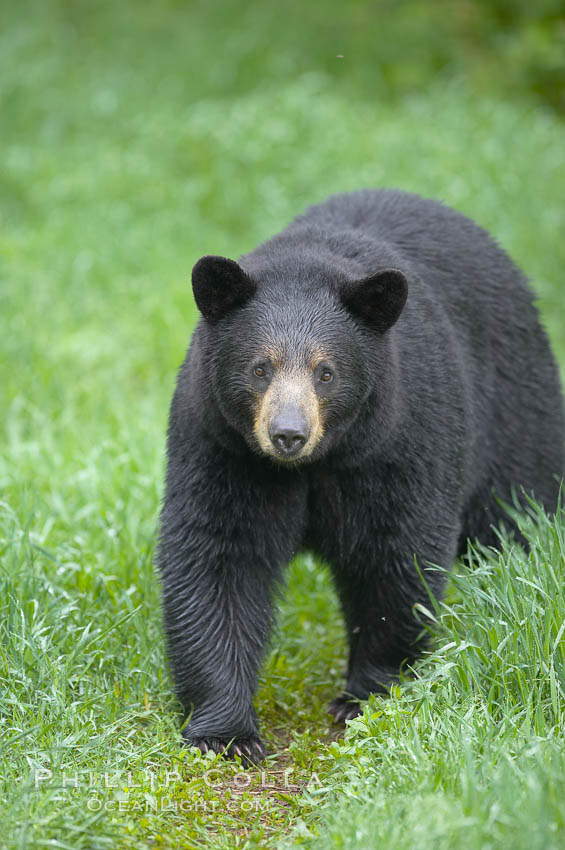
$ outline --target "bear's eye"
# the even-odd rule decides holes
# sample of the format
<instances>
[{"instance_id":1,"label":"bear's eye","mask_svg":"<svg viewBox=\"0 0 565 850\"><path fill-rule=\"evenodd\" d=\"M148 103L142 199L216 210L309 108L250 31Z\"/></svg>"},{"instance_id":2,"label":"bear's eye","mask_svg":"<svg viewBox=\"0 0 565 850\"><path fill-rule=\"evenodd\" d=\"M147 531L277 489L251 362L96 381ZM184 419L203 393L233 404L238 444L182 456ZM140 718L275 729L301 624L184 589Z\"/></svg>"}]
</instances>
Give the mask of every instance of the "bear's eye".
<instances>
[{"instance_id":1,"label":"bear's eye","mask_svg":"<svg viewBox=\"0 0 565 850\"><path fill-rule=\"evenodd\" d=\"M333 376L332 372L328 369L324 369L321 373L320 376L320 380L323 382L327 383L333 380Z\"/></svg>"},{"instance_id":2,"label":"bear's eye","mask_svg":"<svg viewBox=\"0 0 565 850\"><path fill-rule=\"evenodd\" d=\"M255 376L261 378L265 377L266 375L266 369L262 366L259 365L255 367L253 371Z\"/></svg>"}]
</instances>

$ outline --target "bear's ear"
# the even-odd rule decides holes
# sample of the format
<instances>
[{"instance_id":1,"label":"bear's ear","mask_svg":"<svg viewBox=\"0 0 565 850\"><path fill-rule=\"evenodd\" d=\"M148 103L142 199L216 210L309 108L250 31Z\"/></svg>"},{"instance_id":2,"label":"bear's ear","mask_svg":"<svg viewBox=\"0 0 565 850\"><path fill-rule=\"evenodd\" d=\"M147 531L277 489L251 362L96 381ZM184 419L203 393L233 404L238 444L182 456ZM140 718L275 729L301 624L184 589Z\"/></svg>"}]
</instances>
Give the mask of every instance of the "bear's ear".
<instances>
[{"instance_id":1,"label":"bear's ear","mask_svg":"<svg viewBox=\"0 0 565 850\"><path fill-rule=\"evenodd\" d=\"M213 323L225 316L231 309L242 305L253 296L256 290L256 284L234 260L216 256L205 256L197 261L192 271L192 282L194 297L197 305L204 318Z\"/></svg>"},{"instance_id":2,"label":"bear's ear","mask_svg":"<svg viewBox=\"0 0 565 850\"><path fill-rule=\"evenodd\" d=\"M398 319L404 307L407 298L408 284L405 276L401 271L394 269L384 269L369 277L345 284L341 291L341 300L345 307L353 314L363 319L382 334L391 327Z\"/></svg>"}]
</instances>

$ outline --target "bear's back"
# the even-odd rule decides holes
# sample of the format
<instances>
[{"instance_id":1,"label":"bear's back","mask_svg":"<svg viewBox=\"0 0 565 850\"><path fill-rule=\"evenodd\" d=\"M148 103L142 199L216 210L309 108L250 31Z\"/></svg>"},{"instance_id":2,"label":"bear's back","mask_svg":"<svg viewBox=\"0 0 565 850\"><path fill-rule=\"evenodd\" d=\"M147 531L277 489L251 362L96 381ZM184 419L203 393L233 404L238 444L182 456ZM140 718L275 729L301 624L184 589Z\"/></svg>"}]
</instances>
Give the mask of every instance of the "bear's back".
<instances>
[{"instance_id":1,"label":"bear's back","mask_svg":"<svg viewBox=\"0 0 565 850\"><path fill-rule=\"evenodd\" d=\"M518 292L518 298L532 301L523 274L489 233L463 214L437 201L404 191L387 189L373 190L369 189L332 196L321 204L310 207L304 214L296 218L290 227L314 227L329 234L350 231L374 242L377 252L381 244L387 245L419 275L429 288L449 299L451 290L455 289L476 291L479 287L483 296L488 298L508 288Z\"/></svg>"},{"instance_id":2,"label":"bear's back","mask_svg":"<svg viewBox=\"0 0 565 850\"><path fill-rule=\"evenodd\" d=\"M525 275L487 232L464 215L440 203L398 190L364 190L332 197L298 217L290 228L313 228L330 241L341 234L342 244L359 237L360 253L367 275L377 270L385 256L397 256L399 267L408 277L408 297L405 309L391 331L417 408L429 409L439 385L430 388L432 395L427 398L418 378L424 364L429 364L433 353L455 366L465 402L465 419L472 435L471 462L501 494L506 480L518 481L535 491L542 502L553 506L556 485L551 475L563 473L563 411L558 372ZM371 268L371 243L376 268Z\"/></svg>"},{"instance_id":3,"label":"bear's back","mask_svg":"<svg viewBox=\"0 0 565 850\"><path fill-rule=\"evenodd\" d=\"M332 196L324 203L311 207L290 225L288 232L313 229L328 241L341 239L342 246L351 240L352 256L358 239L356 259L363 263L367 274L374 273L381 263L393 265L389 257L396 257L409 282L409 292L406 310L398 325L415 332L432 312L443 314L470 355L483 361L494 346L501 361L515 355L516 336L531 335L546 342L525 276L489 233L464 215L439 202L399 190L361 190L361 191Z\"/></svg>"}]
</instances>

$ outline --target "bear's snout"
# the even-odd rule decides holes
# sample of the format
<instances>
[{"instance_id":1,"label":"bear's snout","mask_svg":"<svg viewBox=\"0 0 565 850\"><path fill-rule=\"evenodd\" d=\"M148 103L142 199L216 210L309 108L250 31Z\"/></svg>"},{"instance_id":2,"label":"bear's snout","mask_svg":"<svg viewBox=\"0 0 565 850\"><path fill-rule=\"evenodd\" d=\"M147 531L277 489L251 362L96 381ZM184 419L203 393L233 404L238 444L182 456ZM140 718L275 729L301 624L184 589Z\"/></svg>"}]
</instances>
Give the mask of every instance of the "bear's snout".
<instances>
[{"instance_id":1,"label":"bear's snout","mask_svg":"<svg viewBox=\"0 0 565 850\"><path fill-rule=\"evenodd\" d=\"M320 405L314 389L311 374L305 370L286 368L275 375L267 390L261 398L256 409L254 424L254 435L262 451L267 455L283 462L303 460L309 458L323 436Z\"/></svg>"},{"instance_id":2,"label":"bear's snout","mask_svg":"<svg viewBox=\"0 0 565 850\"><path fill-rule=\"evenodd\" d=\"M287 407L278 412L271 422L269 429L269 435L272 443L278 453L289 459L298 455L308 440L310 433L309 424L301 409L296 407Z\"/></svg>"}]
</instances>

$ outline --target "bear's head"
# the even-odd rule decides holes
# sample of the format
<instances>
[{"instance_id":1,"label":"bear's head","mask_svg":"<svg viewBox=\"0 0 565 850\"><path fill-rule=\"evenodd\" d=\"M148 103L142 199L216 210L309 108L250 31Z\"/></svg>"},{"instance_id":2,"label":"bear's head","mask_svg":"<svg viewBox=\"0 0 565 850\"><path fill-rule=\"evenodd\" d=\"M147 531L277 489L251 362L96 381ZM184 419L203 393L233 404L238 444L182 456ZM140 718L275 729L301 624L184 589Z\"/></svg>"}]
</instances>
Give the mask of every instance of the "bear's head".
<instances>
[{"instance_id":1,"label":"bear's head","mask_svg":"<svg viewBox=\"0 0 565 850\"><path fill-rule=\"evenodd\" d=\"M231 259L206 255L195 264L192 274L194 297L203 318L201 354L203 361L201 371L226 422L243 436L252 450L283 464L295 464L318 459L342 438L372 394L385 403L391 380L391 362L394 358L388 333L402 312L407 296L407 280L400 270L383 267L371 275L354 279L312 259L298 263L299 268L289 274L288 262L247 269Z\"/></svg>"}]
</instances>

